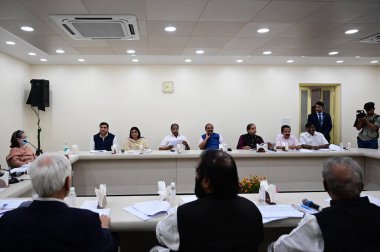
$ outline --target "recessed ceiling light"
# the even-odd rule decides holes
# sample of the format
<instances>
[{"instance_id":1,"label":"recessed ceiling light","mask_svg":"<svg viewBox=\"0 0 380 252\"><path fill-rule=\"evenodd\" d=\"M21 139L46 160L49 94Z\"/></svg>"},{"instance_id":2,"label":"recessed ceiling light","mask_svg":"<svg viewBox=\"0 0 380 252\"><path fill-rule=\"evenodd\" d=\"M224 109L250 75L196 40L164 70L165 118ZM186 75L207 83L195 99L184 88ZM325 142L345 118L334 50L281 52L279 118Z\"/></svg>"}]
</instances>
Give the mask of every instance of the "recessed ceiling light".
<instances>
[{"instance_id":1,"label":"recessed ceiling light","mask_svg":"<svg viewBox=\"0 0 380 252\"><path fill-rule=\"evenodd\" d=\"M266 33L270 31L270 29L266 28L260 28L262 29L258 29L257 32L260 33Z\"/></svg>"},{"instance_id":2,"label":"recessed ceiling light","mask_svg":"<svg viewBox=\"0 0 380 252\"><path fill-rule=\"evenodd\" d=\"M31 32L35 30L31 27L25 26L20 27L20 29L24 31Z\"/></svg>"},{"instance_id":3,"label":"recessed ceiling light","mask_svg":"<svg viewBox=\"0 0 380 252\"><path fill-rule=\"evenodd\" d=\"M79 62L85 62L85 59L78 59Z\"/></svg>"},{"instance_id":4,"label":"recessed ceiling light","mask_svg":"<svg viewBox=\"0 0 380 252\"><path fill-rule=\"evenodd\" d=\"M128 49L126 52L129 54L134 54L136 51L132 49Z\"/></svg>"},{"instance_id":5,"label":"recessed ceiling light","mask_svg":"<svg viewBox=\"0 0 380 252\"><path fill-rule=\"evenodd\" d=\"M47 59L41 58L40 61L45 62L47 61Z\"/></svg>"},{"instance_id":6,"label":"recessed ceiling light","mask_svg":"<svg viewBox=\"0 0 380 252\"><path fill-rule=\"evenodd\" d=\"M374 64L375 64L379 62L380 61L374 60L369 63Z\"/></svg>"},{"instance_id":7,"label":"recessed ceiling light","mask_svg":"<svg viewBox=\"0 0 380 252\"><path fill-rule=\"evenodd\" d=\"M132 59L133 62L139 62L139 60L137 59Z\"/></svg>"},{"instance_id":8,"label":"recessed ceiling light","mask_svg":"<svg viewBox=\"0 0 380 252\"><path fill-rule=\"evenodd\" d=\"M345 34L353 34L358 32L360 30L356 29L353 29L345 31Z\"/></svg>"},{"instance_id":9,"label":"recessed ceiling light","mask_svg":"<svg viewBox=\"0 0 380 252\"><path fill-rule=\"evenodd\" d=\"M168 32L172 32L176 31L176 27L172 26L168 26L163 29Z\"/></svg>"},{"instance_id":10,"label":"recessed ceiling light","mask_svg":"<svg viewBox=\"0 0 380 252\"><path fill-rule=\"evenodd\" d=\"M237 59L236 62L238 63L242 63L244 61L241 59Z\"/></svg>"},{"instance_id":11,"label":"recessed ceiling light","mask_svg":"<svg viewBox=\"0 0 380 252\"><path fill-rule=\"evenodd\" d=\"M340 64L344 62L343 60L340 60L336 61L336 63Z\"/></svg>"},{"instance_id":12,"label":"recessed ceiling light","mask_svg":"<svg viewBox=\"0 0 380 252\"><path fill-rule=\"evenodd\" d=\"M288 60L285 62L289 63L293 63L295 61L293 60Z\"/></svg>"},{"instance_id":13,"label":"recessed ceiling light","mask_svg":"<svg viewBox=\"0 0 380 252\"><path fill-rule=\"evenodd\" d=\"M7 43L5 44L11 45L15 45L16 43L12 41L8 41L4 43Z\"/></svg>"},{"instance_id":14,"label":"recessed ceiling light","mask_svg":"<svg viewBox=\"0 0 380 252\"><path fill-rule=\"evenodd\" d=\"M28 55L33 56L35 56L37 54L33 52L29 52Z\"/></svg>"},{"instance_id":15,"label":"recessed ceiling light","mask_svg":"<svg viewBox=\"0 0 380 252\"><path fill-rule=\"evenodd\" d=\"M187 59L186 58L185 62L189 63L193 61L191 59Z\"/></svg>"},{"instance_id":16,"label":"recessed ceiling light","mask_svg":"<svg viewBox=\"0 0 380 252\"><path fill-rule=\"evenodd\" d=\"M331 55L336 55L340 52L334 51L332 51L327 54Z\"/></svg>"},{"instance_id":17,"label":"recessed ceiling light","mask_svg":"<svg viewBox=\"0 0 380 252\"><path fill-rule=\"evenodd\" d=\"M204 54L204 50L198 50L197 49L196 54Z\"/></svg>"},{"instance_id":18,"label":"recessed ceiling light","mask_svg":"<svg viewBox=\"0 0 380 252\"><path fill-rule=\"evenodd\" d=\"M355 56L355 58L360 58L360 56Z\"/></svg>"},{"instance_id":19,"label":"recessed ceiling light","mask_svg":"<svg viewBox=\"0 0 380 252\"><path fill-rule=\"evenodd\" d=\"M263 54L265 55L269 55L273 53L270 51L264 51Z\"/></svg>"},{"instance_id":20,"label":"recessed ceiling light","mask_svg":"<svg viewBox=\"0 0 380 252\"><path fill-rule=\"evenodd\" d=\"M302 56L300 57L305 58L307 56Z\"/></svg>"},{"instance_id":21,"label":"recessed ceiling light","mask_svg":"<svg viewBox=\"0 0 380 252\"><path fill-rule=\"evenodd\" d=\"M62 49L58 49L57 48L56 53L62 54L66 52Z\"/></svg>"}]
</instances>

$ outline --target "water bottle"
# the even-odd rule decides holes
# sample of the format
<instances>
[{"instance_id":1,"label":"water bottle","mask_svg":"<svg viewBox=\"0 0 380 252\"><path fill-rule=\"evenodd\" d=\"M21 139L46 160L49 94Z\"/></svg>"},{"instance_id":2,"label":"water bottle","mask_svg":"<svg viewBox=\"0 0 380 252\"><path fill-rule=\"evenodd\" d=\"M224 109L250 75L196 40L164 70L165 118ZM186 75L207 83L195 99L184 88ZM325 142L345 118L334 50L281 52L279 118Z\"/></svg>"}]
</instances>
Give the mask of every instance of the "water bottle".
<instances>
[{"instance_id":1,"label":"water bottle","mask_svg":"<svg viewBox=\"0 0 380 252\"><path fill-rule=\"evenodd\" d=\"M170 199L171 201L175 200L176 194L176 187L175 182L171 182L170 189Z\"/></svg>"},{"instance_id":2,"label":"water bottle","mask_svg":"<svg viewBox=\"0 0 380 252\"><path fill-rule=\"evenodd\" d=\"M351 142L348 142L347 146L347 150L350 151L351 149Z\"/></svg>"},{"instance_id":3,"label":"water bottle","mask_svg":"<svg viewBox=\"0 0 380 252\"><path fill-rule=\"evenodd\" d=\"M340 151L341 151L345 150L343 148L343 143L341 141L340 146Z\"/></svg>"},{"instance_id":4,"label":"water bottle","mask_svg":"<svg viewBox=\"0 0 380 252\"><path fill-rule=\"evenodd\" d=\"M76 207L76 198L75 187L70 187L69 196L69 205L72 207Z\"/></svg>"},{"instance_id":5,"label":"water bottle","mask_svg":"<svg viewBox=\"0 0 380 252\"><path fill-rule=\"evenodd\" d=\"M64 154L68 154L67 153L69 149L68 145L66 142L63 148Z\"/></svg>"}]
</instances>

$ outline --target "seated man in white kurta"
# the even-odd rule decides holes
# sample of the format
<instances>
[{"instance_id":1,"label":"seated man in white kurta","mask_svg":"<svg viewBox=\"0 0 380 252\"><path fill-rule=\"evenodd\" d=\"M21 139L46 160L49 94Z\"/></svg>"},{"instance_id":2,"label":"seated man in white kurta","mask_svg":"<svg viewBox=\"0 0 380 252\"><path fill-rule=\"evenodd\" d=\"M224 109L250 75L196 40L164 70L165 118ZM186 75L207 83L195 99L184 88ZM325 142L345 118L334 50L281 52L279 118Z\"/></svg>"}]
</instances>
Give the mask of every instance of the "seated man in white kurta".
<instances>
[{"instance_id":1,"label":"seated man in white kurta","mask_svg":"<svg viewBox=\"0 0 380 252\"><path fill-rule=\"evenodd\" d=\"M307 149L317 150L322 148L326 148L330 147L328 142L322 133L316 132L315 129L314 125L308 122L305 126L307 132L302 133L300 136L300 143L302 148Z\"/></svg>"},{"instance_id":2,"label":"seated man in white kurta","mask_svg":"<svg viewBox=\"0 0 380 252\"><path fill-rule=\"evenodd\" d=\"M159 147L159 150L170 150L176 147L178 143L179 144L183 144L184 145L186 150L190 150L190 146L189 146L187 138L183 135L180 135L179 132L179 126L177 123L173 123L171 126L171 134L165 137L162 141Z\"/></svg>"}]
</instances>

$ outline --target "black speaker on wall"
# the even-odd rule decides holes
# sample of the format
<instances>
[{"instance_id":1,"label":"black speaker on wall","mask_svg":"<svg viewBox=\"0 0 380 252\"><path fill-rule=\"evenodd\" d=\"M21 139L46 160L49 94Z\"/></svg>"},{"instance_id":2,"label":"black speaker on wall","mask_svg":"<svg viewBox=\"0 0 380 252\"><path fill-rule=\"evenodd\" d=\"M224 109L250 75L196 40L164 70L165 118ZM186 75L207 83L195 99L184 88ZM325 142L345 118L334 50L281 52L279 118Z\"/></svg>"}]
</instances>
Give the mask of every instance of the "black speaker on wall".
<instances>
[{"instance_id":1,"label":"black speaker on wall","mask_svg":"<svg viewBox=\"0 0 380 252\"><path fill-rule=\"evenodd\" d=\"M45 111L45 107L49 107L49 82L48 80L40 79L33 79L30 81L31 85L31 90L28 98L26 104L30 104L33 107L38 107L38 111L39 110Z\"/></svg>"}]
</instances>

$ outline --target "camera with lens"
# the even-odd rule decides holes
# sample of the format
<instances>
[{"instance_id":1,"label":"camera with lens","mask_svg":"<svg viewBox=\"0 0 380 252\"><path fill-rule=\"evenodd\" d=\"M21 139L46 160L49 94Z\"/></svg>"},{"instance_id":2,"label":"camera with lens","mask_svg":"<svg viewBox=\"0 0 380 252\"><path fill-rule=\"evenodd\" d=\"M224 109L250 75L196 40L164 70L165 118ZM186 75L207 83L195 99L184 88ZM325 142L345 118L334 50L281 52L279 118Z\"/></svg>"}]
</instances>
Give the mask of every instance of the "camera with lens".
<instances>
[{"instance_id":1,"label":"camera with lens","mask_svg":"<svg viewBox=\"0 0 380 252\"><path fill-rule=\"evenodd\" d=\"M358 122L359 122L359 120L367 116L367 113L363 110L357 110L356 113L356 118L353 126L356 127Z\"/></svg>"},{"instance_id":2,"label":"camera with lens","mask_svg":"<svg viewBox=\"0 0 380 252\"><path fill-rule=\"evenodd\" d=\"M366 117L367 115L367 113L363 110L357 110L356 113L356 119L360 119Z\"/></svg>"}]
</instances>

